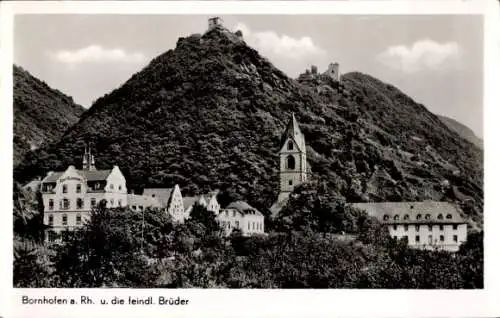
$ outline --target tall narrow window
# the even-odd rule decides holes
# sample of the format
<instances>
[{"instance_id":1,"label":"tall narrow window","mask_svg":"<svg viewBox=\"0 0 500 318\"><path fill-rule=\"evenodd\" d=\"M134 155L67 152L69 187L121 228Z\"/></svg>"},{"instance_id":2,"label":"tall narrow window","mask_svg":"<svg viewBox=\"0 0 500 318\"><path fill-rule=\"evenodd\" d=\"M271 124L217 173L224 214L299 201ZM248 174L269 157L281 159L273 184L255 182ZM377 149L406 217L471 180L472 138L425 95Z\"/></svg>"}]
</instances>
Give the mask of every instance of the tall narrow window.
<instances>
[{"instance_id":1,"label":"tall narrow window","mask_svg":"<svg viewBox=\"0 0 500 318\"><path fill-rule=\"evenodd\" d=\"M52 231L49 231L48 234L48 238L49 242L55 242L56 238L56 233Z\"/></svg>"},{"instance_id":2,"label":"tall narrow window","mask_svg":"<svg viewBox=\"0 0 500 318\"><path fill-rule=\"evenodd\" d=\"M432 235L429 235L428 238L428 244L432 244L431 245L433 244L433 239Z\"/></svg>"},{"instance_id":3,"label":"tall narrow window","mask_svg":"<svg viewBox=\"0 0 500 318\"><path fill-rule=\"evenodd\" d=\"M404 230L407 231L408 231L408 226L406 223L404 226Z\"/></svg>"},{"instance_id":4,"label":"tall narrow window","mask_svg":"<svg viewBox=\"0 0 500 318\"><path fill-rule=\"evenodd\" d=\"M444 230L444 225L440 224L442 225L439 225L439 230L442 231Z\"/></svg>"},{"instance_id":5,"label":"tall narrow window","mask_svg":"<svg viewBox=\"0 0 500 318\"><path fill-rule=\"evenodd\" d=\"M440 235L440 241L443 242L444 242L444 235Z\"/></svg>"},{"instance_id":6,"label":"tall narrow window","mask_svg":"<svg viewBox=\"0 0 500 318\"><path fill-rule=\"evenodd\" d=\"M49 210L53 210L54 208L54 200L53 199L49 199Z\"/></svg>"},{"instance_id":7,"label":"tall narrow window","mask_svg":"<svg viewBox=\"0 0 500 318\"><path fill-rule=\"evenodd\" d=\"M453 226L453 230L457 230L458 227L455 223Z\"/></svg>"},{"instance_id":8,"label":"tall narrow window","mask_svg":"<svg viewBox=\"0 0 500 318\"><path fill-rule=\"evenodd\" d=\"M113 206L114 204L114 199L110 199L110 206Z\"/></svg>"},{"instance_id":9,"label":"tall narrow window","mask_svg":"<svg viewBox=\"0 0 500 318\"><path fill-rule=\"evenodd\" d=\"M295 158L291 155L290 154L287 158L287 169L291 169L291 170L295 169Z\"/></svg>"},{"instance_id":10,"label":"tall narrow window","mask_svg":"<svg viewBox=\"0 0 500 318\"><path fill-rule=\"evenodd\" d=\"M53 215L49 215L48 220L48 224L49 226L53 226L54 223L54 219Z\"/></svg>"},{"instance_id":11,"label":"tall narrow window","mask_svg":"<svg viewBox=\"0 0 500 318\"><path fill-rule=\"evenodd\" d=\"M290 140L288 143L288 150L293 150L293 142Z\"/></svg>"},{"instance_id":12,"label":"tall narrow window","mask_svg":"<svg viewBox=\"0 0 500 318\"><path fill-rule=\"evenodd\" d=\"M415 238L415 240L418 244L420 241L420 237L418 234Z\"/></svg>"},{"instance_id":13,"label":"tall narrow window","mask_svg":"<svg viewBox=\"0 0 500 318\"><path fill-rule=\"evenodd\" d=\"M67 185L63 185L62 190L63 193L67 193Z\"/></svg>"},{"instance_id":14,"label":"tall narrow window","mask_svg":"<svg viewBox=\"0 0 500 318\"><path fill-rule=\"evenodd\" d=\"M454 242L458 242L458 236L457 235L453 235L453 240Z\"/></svg>"},{"instance_id":15,"label":"tall narrow window","mask_svg":"<svg viewBox=\"0 0 500 318\"><path fill-rule=\"evenodd\" d=\"M79 214L77 214L76 217L76 225L81 225L82 221L81 215Z\"/></svg>"},{"instance_id":16,"label":"tall narrow window","mask_svg":"<svg viewBox=\"0 0 500 318\"><path fill-rule=\"evenodd\" d=\"M415 228L416 232L419 232L420 229L420 225L415 225Z\"/></svg>"},{"instance_id":17,"label":"tall narrow window","mask_svg":"<svg viewBox=\"0 0 500 318\"><path fill-rule=\"evenodd\" d=\"M63 199L63 209L67 210L68 209L69 209L70 204L68 199Z\"/></svg>"},{"instance_id":18,"label":"tall narrow window","mask_svg":"<svg viewBox=\"0 0 500 318\"><path fill-rule=\"evenodd\" d=\"M77 200L77 209L82 209L84 204L84 203L83 199L79 198Z\"/></svg>"},{"instance_id":19,"label":"tall narrow window","mask_svg":"<svg viewBox=\"0 0 500 318\"><path fill-rule=\"evenodd\" d=\"M394 230L397 230L397 224L394 224L393 227Z\"/></svg>"},{"instance_id":20,"label":"tall narrow window","mask_svg":"<svg viewBox=\"0 0 500 318\"><path fill-rule=\"evenodd\" d=\"M235 227L238 228L239 228L239 221L235 221Z\"/></svg>"},{"instance_id":21,"label":"tall narrow window","mask_svg":"<svg viewBox=\"0 0 500 318\"><path fill-rule=\"evenodd\" d=\"M91 207L95 207L96 205L96 200L97 199L93 198L91 200Z\"/></svg>"},{"instance_id":22,"label":"tall narrow window","mask_svg":"<svg viewBox=\"0 0 500 318\"><path fill-rule=\"evenodd\" d=\"M428 231L432 231L432 225L428 225Z\"/></svg>"},{"instance_id":23,"label":"tall narrow window","mask_svg":"<svg viewBox=\"0 0 500 318\"><path fill-rule=\"evenodd\" d=\"M67 226L67 216L68 215L64 214L62 216L62 224L63 226Z\"/></svg>"},{"instance_id":24,"label":"tall narrow window","mask_svg":"<svg viewBox=\"0 0 500 318\"><path fill-rule=\"evenodd\" d=\"M76 187L76 193L81 193L81 184L77 184Z\"/></svg>"},{"instance_id":25,"label":"tall narrow window","mask_svg":"<svg viewBox=\"0 0 500 318\"><path fill-rule=\"evenodd\" d=\"M118 206L121 207L122 206L122 202L119 198L118 202Z\"/></svg>"}]
</instances>

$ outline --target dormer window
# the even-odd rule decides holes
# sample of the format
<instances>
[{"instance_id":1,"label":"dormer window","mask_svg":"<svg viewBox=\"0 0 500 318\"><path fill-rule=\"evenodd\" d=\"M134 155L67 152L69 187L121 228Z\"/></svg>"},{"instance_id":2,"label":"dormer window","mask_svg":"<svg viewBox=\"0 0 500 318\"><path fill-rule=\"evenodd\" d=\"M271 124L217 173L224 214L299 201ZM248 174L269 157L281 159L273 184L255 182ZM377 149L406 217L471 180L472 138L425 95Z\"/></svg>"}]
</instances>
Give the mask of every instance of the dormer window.
<instances>
[{"instance_id":1,"label":"dormer window","mask_svg":"<svg viewBox=\"0 0 500 318\"><path fill-rule=\"evenodd\" d=\"M431 214L426 214L425 217L426 220L429 220L431 216L429 215Z\"/></svg>"},{"instance_id":2,"label":"dormer window","mask_svg":"<svg viewBox=\"0 0 500 318\"><path fill-rule=\"evenodd\" d=\"M451 214L447 214L446 219L452 219L452 215Z\"/></svg>"},{"instance_id":3,"label":"dormer window","mask_svg":"<svg viewBox=\"0 0 500 318\"><path fill-rule=\"evenodd\" d=\"M294 146L292 141L290 140L288 143L288 147L287 145L288 150L293 150L293 146Z\"/></svg>"},{"instance_id":4,"label":"dormer window","mask_svg":"<svg viewBox=\"0 0 500 318\"><path fill-rule=\"evenodd\" d=\"M383 220L386 221L390 218L389 217L388 215L384 215Z\"/></svg>"},{"instance_id":5,"label":"dormer window","mask_svg":"<svg viewBox=\"0 0 500 318\"><path fill-rule=\"evenodd\" d=\"M409 220L409 215L407 214L405 215L404 216L404 220Z\"/></svg>"},{"instance_id":6,"label":"dormer window","mask_svg":"<svg viewBox=\"0 0 500 318\"><path fill-rule=\"evenodd\" d=\"M421 214L418 214L416 218L417 220L421 220L422 216Z\"/></svg>"},{"instance_id":7,"label":"dormer window","mask_svg":"<svg viewBox=\"0 0 500 318\"><path fill-rule=\"evenodd\" d=\"M438 220L442 220L443 219L443 215L441 214L438 215Z\"/></svg>"},{"instance_id":8,"label":"dormer window","mask_svg":"<svg viewBox=\"0 0 500 318\"><path fill-rule=\"evenodd\" d=\"M399 215L395 215L393 219L395 220L393 221L398 221L399 219Z\"/></svg>"}]
</instances>

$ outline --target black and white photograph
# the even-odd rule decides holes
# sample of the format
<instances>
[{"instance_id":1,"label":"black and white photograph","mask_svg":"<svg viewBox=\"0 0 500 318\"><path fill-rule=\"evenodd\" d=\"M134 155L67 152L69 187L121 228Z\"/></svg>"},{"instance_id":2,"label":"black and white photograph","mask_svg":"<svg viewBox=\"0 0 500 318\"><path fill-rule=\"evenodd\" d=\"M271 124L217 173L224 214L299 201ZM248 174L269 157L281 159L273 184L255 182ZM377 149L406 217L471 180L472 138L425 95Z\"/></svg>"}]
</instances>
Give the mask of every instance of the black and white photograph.
<instances>
[{"instance_id":1,"label":"black and white photograph","mask_svg":"<svg viewBox=\"0 0 500 318\"><path fill-rule=\"evenodd\" d=\"M13 17L13 287L20 288L166 288L290 289L484 289L483 268L483 15L202 15L24 14Z\"/></svg>"}]
</instances>

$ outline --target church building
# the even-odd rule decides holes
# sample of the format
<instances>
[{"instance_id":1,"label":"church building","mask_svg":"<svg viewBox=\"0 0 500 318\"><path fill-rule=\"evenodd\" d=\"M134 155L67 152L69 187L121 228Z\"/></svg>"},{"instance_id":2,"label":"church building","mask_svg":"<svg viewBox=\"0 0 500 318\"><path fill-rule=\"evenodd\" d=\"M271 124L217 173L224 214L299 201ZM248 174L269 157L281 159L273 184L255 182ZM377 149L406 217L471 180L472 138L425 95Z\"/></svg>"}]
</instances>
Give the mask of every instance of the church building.
<instances>
[{"instance_id":1,"label":"church building","mask_svg":"<svg viewBox=\"0 0 500 318\"><path fill-rule=\"evenodd\" d=\"M280 171L279 175L280 179L280 192L276 201L270 209L273 215L276 216L286 203L294 187L308 180L309 168L307 161L306 150L306 145L304 136L300 130L299 125L293 113L292 114L286 129L282 136L280 144L281 146L279 153L280 167Z\"/></svg>"}]
</instances>

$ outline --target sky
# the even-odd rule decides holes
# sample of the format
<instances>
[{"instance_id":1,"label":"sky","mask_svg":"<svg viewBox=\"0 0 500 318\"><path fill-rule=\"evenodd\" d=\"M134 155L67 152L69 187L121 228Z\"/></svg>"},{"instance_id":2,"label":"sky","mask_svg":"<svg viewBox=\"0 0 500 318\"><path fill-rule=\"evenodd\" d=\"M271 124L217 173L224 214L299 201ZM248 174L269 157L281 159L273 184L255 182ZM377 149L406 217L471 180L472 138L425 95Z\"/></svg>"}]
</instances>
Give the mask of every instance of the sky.
<instances>
[{"instance_id":1,"label":"sky","mask_svg":"<svg viewBox=\"0 0 500 318\"><path fill-rule=\"evenodd\" d=\"M339 62L341 73L357 71L371 75L397 87L433 112L453 118L471 128L479 137L483 137L483 19L477 15L313 15L221 15L224 26L231 30L241 30L245 41L289 76L295 77L311 65L317 65L320 71L325 70L330 62ZM178 38L206 31L208 16L200 15L58 15L16 15L14 21L14 62L51 86L74 98L75 102L87 108L100 97L118 87L148 64L156 56L175 47Z\"/></svg>"}]
</instances>

